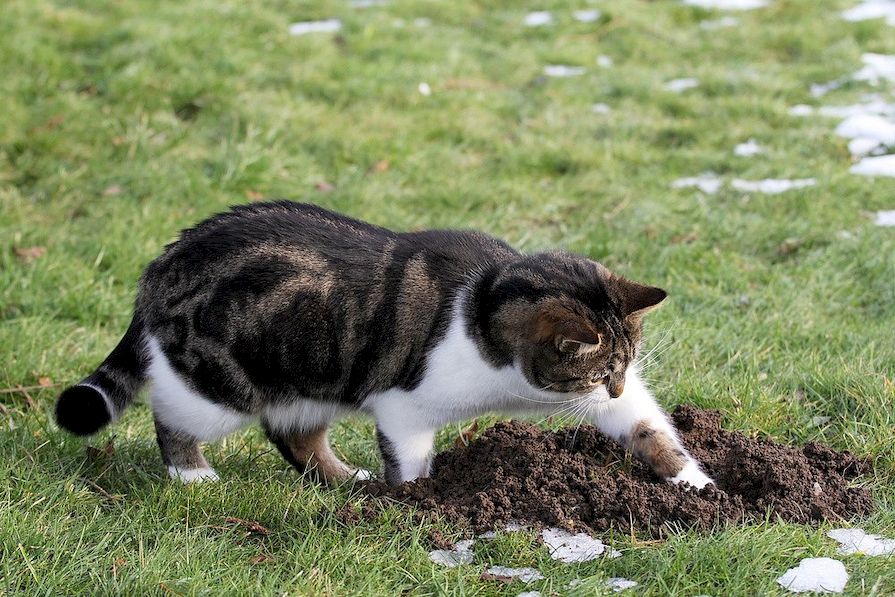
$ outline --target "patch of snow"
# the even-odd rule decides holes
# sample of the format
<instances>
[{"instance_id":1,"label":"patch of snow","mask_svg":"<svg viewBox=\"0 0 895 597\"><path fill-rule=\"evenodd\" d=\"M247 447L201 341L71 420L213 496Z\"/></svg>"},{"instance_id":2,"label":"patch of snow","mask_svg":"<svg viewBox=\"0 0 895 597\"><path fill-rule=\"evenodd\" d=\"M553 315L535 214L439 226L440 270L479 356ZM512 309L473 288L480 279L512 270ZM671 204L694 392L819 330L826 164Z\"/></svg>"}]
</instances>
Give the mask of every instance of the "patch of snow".
<instances>
[{"instance_id":1,"label":"patch of snow","mask_svg":"<svg viewBox=\"0 0 895 597\"><path fill-rule=\"evenodd\" d=\"M756 192L766 194L779 194L790 190L803 188L812 186L816 184L816 179L812 178L791 180L785 179L768 179L753 181L738 179L732 179L731 186L737 190L747 192Z\"/></svg>"},{"instance_id":2,"label":"patch of snow","mask_svg":"<svg viewBox=\"0 0 895 597\"><path fill-rule=\"evenodd\" d=\"M679 93L689 89L695 88L699 86L699 81L695 78L680 78L667 81L664 85L665 89L672 92Z\"/></svg>"},{"instance_id":3,"label":"patch of snow","mask_svg":"<svg viewBox=\"0 0 895 597\"><path fill-rule=\"evenodd\" d=\"M840 543L838 553L845 555L860 553L870 556L887 555L895 554L895 539L886 539L877 535L867 534L863 529L846 529L842 528L829 531L826 535ZM893 216L892 225L895 225L895 212L890 212Z\"/></svg>"},{"instance_id":4,"label":"patch of snow","mask_svg":"<svg viewBox=\"0 0 895 597\"><path fill-rule=\"evenodd\" d=\"M600 18L601 14L600 10L592 9L588 9L586 10L578 10L573 12L573 18L577 21L585 23L595 22Z\"/></svg>"},{"instance_id":5,"label":"patch of snow","mask_svg":"<svg viewBox=\"0 0 895 597\"><path fill-rule=\"evenodd\" d=\"M895 226L895 210L884 210L876 212L875 220L875 224L879 226L883 226L887 227L891 226Z\"/></svg>"},{"instance_id":6,"label":"patch of snow","mask_svg":"<svg viewBox=\"0 0 895 597\"><path fill-rule=\"evenodd\" d=\"M707 9L732 10L750 10L764 7L768 5L768 0L683 0L683 3L690 6L695 6Z\"/></svg>"},{"instance_id":7,"label":"patch of snow","mask_svg":"<svg viewBox=\"0 0 895 597\"><path fill-rule=\"evenodd\" d=\"M475 540L464 540L456 543L452 549L448 550L434 550L429 553L429 559L434 562L449 567L455 567L460 565L473 563L473 554L470 548Z\"/></svg>"},{"instance_id":8,"label":"patch of snow","mask_svg":"<svg viewBox=\"0 0 895 597\"><path fill-rule=\"evenodd\" d=\"M602 541L583 533L572 534L557 528L550 528L542 531L542 538L550 552L551 558L567 563L591 561L601 556L608 548ZM611 550L610 557L616 557L616 550Z\"/></svg>"},{"instance_id":9,"label":"patch of snow","mask_svg":"<svg viewBox=\"0 0 895 597\"><path fill-rule=\"evenodd\" d=\"M857 157L862 157L866 155L874 153L879 149L883 148L883 144L877 139L866 137L859 137L851 140L848 144L848 149L852 156Z\"/></svg>"},{"instance_id":10,"label":"patch of snow","mask_svg":"<svg viewBox=\"0 0 895 597\"><path fill-rule=\"evenodd\" d=\"M862 103L849 105L835 106L826 106L820 107L818 111L821 115L830 117L845 118L852 116L869 114L881 116L895 116L895 103L891 103L883 101L877 97L871 96L870 99Z\"/></svg>"},{"instance_id":11,"label":"patch of snow","mask_svg":"<svg viewBox=\"0 0 895 597\"><path fill-rule=\"evenodd\" d=\"M895 177L895 154L887 155L875 157L865 157L856 164L851 167L850 172L856 174L870 176L884 176Z\"/></svg>"},{"instance_id":12,"label":"patch of snow","mask_svg":"<svg viewBox=\"0 0 895 597\"><path fill-rule=\"evenodd\" d=\"M544 68L544 74L550 77L556 77L560 78L580 76L585 73L585 68L579 66L557 65L546 65Z\"/></svg>"},{"instance_id":13,"label":"patch of snow","mask_svg":"<svg viewBox=\"0 0 895 597\"><path fill-rule=\"evenodd\" d=\"M424 82L420 82L418 86L418 90L420 94L427 97L431 96L432 90L428 83Z\"/></svg>"},{"instance_id":14,"label":"patch of snow","mask_svg":"<svg viewBox=\"0 0 895 597\"><path fill-rule=\"evenodd\" d=\"M524 19L524 25L531 27L542 26L550 24L553 22L553 17L551 12L547 11L535 11L527 14Z\"/></svg>"},{"instance_id":15,"label":"patch of snow","mask_svg":"<svg viewBox=\"0 0 895 597\"><path fill-rule=\"evenodd\" d=\"M339 19L328 19L326 20L316 21L298 22L290 24L288 31L290 35L299 36L314 33L327 33L339 31L343 25Z\"/></svg>"},{"instance_id":16,"label":"patch of snow","mask_svg":"<svg viewBox=\"0 0 895 597\"><path fill-rule=\"evenodd\" d=\"M606 580L606 585L615 592L621 592L628 589L633 588L639 584L635 581L634 581L620 577L613 577Z\"/></svg>"},{"instance_id":17,"label":"patch of snow","mask_svg":"<svg viewBox=\"0 0 895 597\"><path fill-rule=\"evenodd\" d=\"M821 97L832 91L841 87L845 82L845 80L836 80L825 83L816 83L810 85L810 92L813 97Z\"/></svg>"},{"instance_id":18,"label":"patch of snow","mask_svg":"<svg viewBox=\"0 0 895 597\"><path fill-rule=\"evenodd\" d=\"M804 104L797 104L797 105L790 107L788 111L790 115L799 116L808 116L814 114L814 107Z\"/></svg>"},{"instance_id":19,"label":"patch of snow","mask_svg":"<svg viewBox=\"0 0 895 597\"><path fill-rule=\"evenodd\" d=\"M530 583L536 580L543 580L545 577L536 569L527 567L519 568L513 568L502 566L493 566L487 569L487 573L497 577L509 579L517 579L525 583Z\"/></svg>"},{"instance_id":20,"label":"patch of snow","mask_svg":"<svg viewBox=\"0 0 895 597\"><path fill-rule=\"evenodd\" d=\"M722 181L718 176L711 172L707 172L695 177L680 178L672 182L672 188L684 188L695 187L704 193L709 194L716 194L722 185Z\"/></svg>"},{"instance_id":21,"label":"patch of snow","mask_svg":"<svg viewBox=\"0 0 895 597\"><path fill-rule=\"evenodd\" d=\"M864 0L863 2L854 7L843 12L842 16L845 20L854 22L873 19L885 18L888 25L895 26L895 1L891 0Z\"/></svg>"},{"instance_id":22,"label":"patch of snow","mask_svg":"<svg viewBox=\"0 0 895 597\"><path fill-rule=\"evenodd\" d=\"M857 72L852 78L857 81L866 81L876 86L881 80L895 81L895 55L887 55L872 53L862 54L862 60L864 67Z\"/></svg>"},{"instance_id":23,"label":"patch of snow","mask_svg":"<svg viewBox=\"0 0 895 597\"><path fill-rule=\"evenodd\" d=\"M542 593L538 591L528 591L520 593L515 597L542 597Z\"/></svg>"},{"instance_id":24,"label":"patch of snow","mask_svg":"<svg viewBox=\"0 0 895 597\"><path fill-rule=\"evenodd\" d=\"M476 536L479 539L484 539L488 540L495 539L497 535L496 531L490 530L492 531L487 531Z\"/></svg>"},{"instance_id":25,"label":"patch of snow","mask_svg":"<svg viewBox=\"0 0 895 597\"><path fill-rule=\"evenodd\" d=\"M610 106L604 103L596 103L591 106L593 113L603 114L607 114L611 112Z\"/></svg>"},{"instance_id":26,"label":"patch of snow","mask_svg":"<svg viewBox=\"0 0 895 597\"><path fill-rule=\"evenodd\" d=\"M860 157L871 153L885 146L895 145L895 123L880 116L869 114L856 114L848 117L839 124L835 131L839 136L850 139L849 150L853 156Z\"/></svg>"},{"instance_id":27,"label":"patch of snow","mask_svg":"<svg viewBox=\"0 0 895 597\"><path fill-rule=\"evenodd\" d=\"M604 55L599 55L596 60L597 65L603 68L609 68L613 66L614 62L610 56Z\"/></svg>"},{"instance_id":28,"label":"patch of snow","mask_svg":"<svg viewBox=\"0 0 895 597\"><path fill-rule=\"evenodd\" d=\"M512 520L506 524L503 529L506 532L513 532L526 531L530 529L529 525L520 522L518 521Z\"/></svg>"},{"instance_id":29,"label":"patch of snow","mask_svg":"<svg viewBox=\"0 0 895 597\"><path fill-rule=\"evenodd\" d=\"M702 30L710 31L725 28L734 27L740 24L740 20L738 18L731 16L726 16L718 19L701 21L699 25Z\"/></svg>"},{"instance_id":30,"label":"patch of snow","mask_svg":"<svg viewBox=\"0 0 895 597\"><path fill-rule=\"evenodd\" d=\"M734 153L736 156L747 157L752 156L766 152L765 148L758 144L755 140L750 138L748 141L739 144L735 146Z\"/></svg>"},{"instance_id":31,"label":"patch of snow","mask_svg":"<svg viewBox=\"0 0 895 597\"><path fill-rule=\"evenodd\" d=\"M849 576L842 562L829 558L805 558L799 563L798 567L789 569L777 579L777 583L784 588L792 592L826 592L838 593L842 592L848 580Z\"/></svg>"}]
</instances>

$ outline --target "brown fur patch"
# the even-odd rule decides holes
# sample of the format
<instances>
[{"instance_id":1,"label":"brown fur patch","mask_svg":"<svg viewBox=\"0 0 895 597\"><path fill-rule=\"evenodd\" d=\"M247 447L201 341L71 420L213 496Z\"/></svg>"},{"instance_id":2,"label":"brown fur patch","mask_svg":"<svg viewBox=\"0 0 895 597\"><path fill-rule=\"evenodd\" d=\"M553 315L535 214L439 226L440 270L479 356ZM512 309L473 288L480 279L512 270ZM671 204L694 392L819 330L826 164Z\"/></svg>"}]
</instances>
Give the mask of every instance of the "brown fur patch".
<instances>
[{"instance_id":1,"label":"brown fur patch","mask_svg":"<svg viewBox=\"0 0 895 597\"><path fill-rule=\"evenodd\" d=\"M632 453L646 463L660 476L664 478L671 478L678 474L686 463L686 458L681 448L674 439L665 432L651 427L647 421L641 421L635 426L630 440Z\"/></svg>"},{"instance_id":2,"label":"brown fur patch","mask_svg":"<svg viewBox=\"0 0 895 597\"><path fill-rule=\"evenodd\" d=\"M333 452L329 444L327 427L318 430L302 433L296 433L284 439L284 443L291 450L294 460L305 465L305 472L314 476L325 483L331 484L348 478L356 472L339 459Z\"/></svg>"}]
</instances>

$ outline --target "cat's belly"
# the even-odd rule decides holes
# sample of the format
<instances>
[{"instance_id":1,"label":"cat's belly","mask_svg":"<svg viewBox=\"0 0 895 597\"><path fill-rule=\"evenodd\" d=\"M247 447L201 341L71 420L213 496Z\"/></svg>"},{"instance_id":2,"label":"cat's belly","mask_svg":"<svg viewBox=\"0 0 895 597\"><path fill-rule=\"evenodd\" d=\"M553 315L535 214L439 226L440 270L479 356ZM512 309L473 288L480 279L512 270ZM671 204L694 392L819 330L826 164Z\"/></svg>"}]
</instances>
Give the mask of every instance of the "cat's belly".
<instances>
[{"instance_id":1,"label":"cat's belly","mask_svg":"<svg viewBox=\"0 0 895 597\"><path fill-rule=\"evenodd\" d=\"M149 336L146 340L151 361L148 370L148 375L151 381L150 400L154 414L162 424L169 428L189 435L201 440L214 440L249 424L257 419L257 415L237 411L211 401L192 389L180 375L173 369L155 337Z\"/></svg>"},{"instance_id":2,"label":"cat's belly","mask_svg":"<svg viewBox=\"0 0 895 597\"><path fill-rule=\"evenodd\" d=\"M173 369L156 339L150 335L147 342L151 361L148 372L152 385L150 400L155 416L167 427L204 441L215 440L261 419L273 430L283 433L315 430L325 426L345 413L345 408L337 404L318 402L298 397L287 402L266 405L253 412L242 412L219 404L191 388L184 378Z\"/></svg>"}]
</instances>

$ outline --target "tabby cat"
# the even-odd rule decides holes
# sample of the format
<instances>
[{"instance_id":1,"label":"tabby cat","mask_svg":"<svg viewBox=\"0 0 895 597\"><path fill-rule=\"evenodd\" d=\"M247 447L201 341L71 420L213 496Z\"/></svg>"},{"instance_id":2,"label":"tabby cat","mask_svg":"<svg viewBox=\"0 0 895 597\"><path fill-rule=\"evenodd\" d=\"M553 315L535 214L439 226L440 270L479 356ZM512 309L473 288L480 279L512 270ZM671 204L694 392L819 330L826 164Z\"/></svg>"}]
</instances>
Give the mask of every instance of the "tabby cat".
<instances>
[{"instance_id":1,"label":"tabby cat","mask_svg":"<svg viewBox=\"0 0 895 597\"><path fill-rule=\"evenodd\" d=\"M492 411L507 413L550 413L574 409L651 466L660 477L700 488L711 482L687 451L638 374L637 359L643 316L667 297L663 290L629 281L590 259L562 252L523 255L501 241L478 232L444 230L397 233L310 205L281 201L235 207L187 230L147 267L140 281L134 317L122 340L95 372L62 393L55 408L58 424L77 435L92 434L120 416L146 382L151 382L150 398L161 455L171 477L187 482L218 478L200 451L200 442L218 439L257 420L289 463L328 482L369 475L338 460L327 440L327 428L342 415L359 411L374 417L387 483L394 484L428 475L435 431L441 426Z\"/></svg>"}]
</instances>

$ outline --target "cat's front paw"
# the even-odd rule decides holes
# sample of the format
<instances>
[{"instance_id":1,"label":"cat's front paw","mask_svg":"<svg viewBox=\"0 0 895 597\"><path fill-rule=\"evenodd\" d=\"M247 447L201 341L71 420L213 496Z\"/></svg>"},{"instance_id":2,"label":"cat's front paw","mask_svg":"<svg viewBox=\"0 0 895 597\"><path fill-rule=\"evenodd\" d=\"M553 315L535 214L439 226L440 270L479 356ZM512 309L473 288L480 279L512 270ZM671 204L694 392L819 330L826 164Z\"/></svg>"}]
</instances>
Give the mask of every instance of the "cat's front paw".
<instances>
[{"instance_id":1,"label":"cat's front paw","mask_svg":"<svg viewBox=\"0 0 895 597\"><path fill-rule=\"evenodd\" d=\"M697 489L701 489L709 484L714 484L714 481L703 472L695 461L690 460L681 470L677 475L668 479L670 483L678 484L686 482L691 486Z\"/></svg>"}]
</instances>

